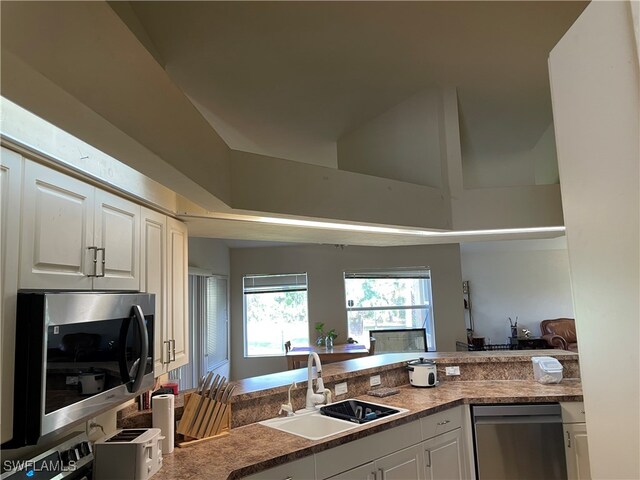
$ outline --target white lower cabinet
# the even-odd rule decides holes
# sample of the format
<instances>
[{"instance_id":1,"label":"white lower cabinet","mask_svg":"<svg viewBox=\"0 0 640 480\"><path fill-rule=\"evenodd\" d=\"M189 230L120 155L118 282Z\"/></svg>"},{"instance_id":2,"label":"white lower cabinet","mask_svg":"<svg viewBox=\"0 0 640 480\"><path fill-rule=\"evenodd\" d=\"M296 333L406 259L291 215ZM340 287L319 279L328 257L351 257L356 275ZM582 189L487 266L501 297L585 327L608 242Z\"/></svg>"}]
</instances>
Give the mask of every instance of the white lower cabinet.
<instances>
[{"instance_id":1,"label":"white lower cabinet","mask_svg":"<svg viewBox=\"0 0 640 480\"><path fill-rule=\"evenodd\" d=\"M423 418L420 420L351 442L316 454L316 474L318 480L460 480L469 478L467 451L463 433L466 426L463 422L463 407L459 406Z\"/></svg>"},{"instance_id":2,"label":"white lower cabinet","mask_svg":"<svg viewBox=\"0 0 640 480\"><path fill-rule=\"evenodd\" d=\"M470 420L466 420L464 409L469 407L458 406L434 414L421 419L422 436L424 440L421 445L423 453L425 478L429 480L435 479L442 480L460 480L471 477L468 473L468 467L469 463L464 433L466 428L470 428Z\"/></svg>"},{"instance_id":3,"label":"white lower cabinet","mask_svg":"<svg viewBox=\"0 0 640 480\"><path fill-rule=\"evenodd\" d=\"M373 461L331 477L329 480L381 480L377 478L376 464Z\"/></svg>"},{"instance_id":4,"label":"white lower cabinet","mask_svg":"<svg viewBox=\"0 0 640 480\"><path fill-rule=\"evenodd\" d=\"M331 477L330 480L422 480L421 449L417 446L413 446L385 456L376 460Z\"/></svg>"},{"instance_id":5,"label":"white lower cabinet","mask_svg":"<svg viewBox=\"0 0 640 480\"><path fill-rule=\"evenodd\" d=\"M419 446L413 446L386 456L375 461L376 473L375 480L419 480L423 479L422 471L421 450Z\"/></svg>"},{"instance_id":6,"label":"white lower cabinet","mask_svg":"<svg viewBox=\"0 0 640 480\"><path fill-rule=\"evenodd\" d=\"M567 402L561 404L564 434L565 454L567 466L567 475L569 480L591 480L588 446L588 442L584 404L581 402Z\"/></svg>"},{"instance_id":7,"label":"white lower cabinet","mask_svg":"<svg viewBox=\"0 0 640 480\"><path fill-rule=\"evenodd\" d=\"M461 480L466 478L465 471L466 464L465 459L463 438L461 427L450 432L442 434L425 441L421 444L424 461L425 480Z\"/></svg>"},{"instance_id":8,"label":"white lower cabinet","mask_svg":"<svg viewBox=\"0 0 640 480\"><path fill-rule=\"evenodd\" d=\"M409 423L320 452L315 455L316 461L316 479L321 480L332 478L341 478L348 479L357 472L363 476L352 477L356 479L365 479L382 480L381 468L387 471L385 479L392 479L401 478L406 480L416 478L421 480L422 476L405 475L407 471L414 471L420 473L421 455L418 445L422 440L420 420ZM371 462L375 462L374 470L360 470L360 466L367 466Z\"/></svg>"},{"instance_id":9,"label":"white lower cabinet","mask_svg":"<svg viewBox=\"0 0 640 480\"><path fill-rule=\"evenodd\" d=\"M313 455L305 457L252 475L243 478L247 480L315 480L315 460Z\"/></svg>"}]
</instances>

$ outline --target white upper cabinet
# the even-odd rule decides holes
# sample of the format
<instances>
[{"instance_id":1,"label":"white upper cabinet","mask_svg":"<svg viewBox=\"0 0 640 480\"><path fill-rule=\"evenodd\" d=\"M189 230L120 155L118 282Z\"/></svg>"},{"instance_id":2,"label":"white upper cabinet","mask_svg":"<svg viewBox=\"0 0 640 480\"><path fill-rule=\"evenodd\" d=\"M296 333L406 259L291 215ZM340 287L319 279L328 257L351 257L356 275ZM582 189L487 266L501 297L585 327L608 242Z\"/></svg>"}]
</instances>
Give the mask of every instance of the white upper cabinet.
<instances>
[{"instance_id":1,"label":"white upper cabinet","mask_svg":"<svg viewBox=\"0 0 640 480\"><path fill-rule=\"evenodd\" d=\"M168 334L165 339L170 341L169 347L171 356L168 370L172 370L188 363L189 346L188 283L188 236L186 224L167 216L167 284L168 288L167 295Z\"/></svg>"},{"instance_id":2,"label":"white upper cabinet","mask_svg":"<svg viewBox=\"0 0 640 480\"><path fill-rule=\"evenodd\" d=\"M23 191L23 220L21 234L21 254L19 286L25 289L56 289L71 290L108 289L137 291L140 287L139 268L139 236L140 206L39 164L27 161L25 165Z\"/></svg>"},{"instance_id":3,"label":"white upper cabinet","mask_svg":"<svg viewBox=\"0 0 640 480\"><path fill-rule=\"evenodd\" d=\"M1 147L0 160L0 315L1 320L0 341L1 401L0 444L12 439L13 429L14 354L15 332L15 322L17 290L20 222L20 194L22 159L21 155Z\"/></svg>"},{"instance_id":4,"label":"white upper cabinet","mask_svg":"<svg viewBox=\"0 0 640 480\"><path fill-rule=\"evenodd\" d=\"M96 188L95 201L95 220L94 243L98 248L98 266L99 274L94 280L94 288L104 290L114 289L123 290L139 290L140 286L139 271L139 257L140 243L139 239L140 223L140 206Z\"/></svg>"},{"instance_id":5,"label":"white upper cabinet","mask_svg":"<svg viewBox=\"0 0 640 480\"><path fill-rule=\"evenodd\" d=\"M141 283L140 288L143 292L155 294L154 353L154 372L156 376L164 372L166 364L170 362L171 354L170 349L171 343L168 337L167 314L166 316L167 264L166 243L167 239L166 216L143 207L141 211Z\"/></svg>"}]
</instances>

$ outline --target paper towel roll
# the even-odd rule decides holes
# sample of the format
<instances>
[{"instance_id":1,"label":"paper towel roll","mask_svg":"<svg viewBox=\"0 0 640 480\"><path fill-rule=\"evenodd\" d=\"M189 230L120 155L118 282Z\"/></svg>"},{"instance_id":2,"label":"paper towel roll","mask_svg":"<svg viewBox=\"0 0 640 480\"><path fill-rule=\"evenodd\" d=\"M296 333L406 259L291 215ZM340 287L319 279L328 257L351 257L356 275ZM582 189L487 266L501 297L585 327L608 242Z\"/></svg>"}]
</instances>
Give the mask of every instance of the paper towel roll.
<instances>
[{"instance_id":1,"label":"paper towel roll","mask_svg":"<svg viewBox=\"0 0 640 480\"><path fill-rule=\"evenodd\" d=\"M160 394L162 395L157 395L152 398L152 426L155 428L160 428L165 438L162 443L162 451L164 455L172 452L174 448L174 433L175 428L174 409L174 395L170 394Z\"/></svg>"}]
</instances>

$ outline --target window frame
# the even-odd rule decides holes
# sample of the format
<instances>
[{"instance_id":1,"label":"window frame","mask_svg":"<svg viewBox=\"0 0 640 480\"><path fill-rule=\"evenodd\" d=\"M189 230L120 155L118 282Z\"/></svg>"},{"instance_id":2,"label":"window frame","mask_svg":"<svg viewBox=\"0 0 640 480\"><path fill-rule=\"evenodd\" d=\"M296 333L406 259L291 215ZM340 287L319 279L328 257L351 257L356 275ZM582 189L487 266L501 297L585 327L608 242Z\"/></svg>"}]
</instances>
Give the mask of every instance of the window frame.
<instances>
[{"instance_id":1,"label":"window frame","mask_svg":"<svg viewBox=\"0 0 640 480\"><path fill-rule=\"evenodd\" d=\"M433 299L432 276L430 267L426 266L418 267L403 267L383 269L350 270L343 272L345 299L345 306L347 318L347 329L350 327L349 316L351 312L364 312L410 310L426 310L428 313L423 324L418 327L405 327L406 329L417 328L424 328L426 333L426 345L428 351L435 351L436 347L435 330L435 323L433 307ZM401 279L404 278L412 278L424 280L428 280L421 294L422 298L426 303L411 305L356 307L349 306L349 300L347 297L347 281L354 279ZM381 330L386 328L375 325L374 329ZM394 326L387 329L398 329L398 326Z\"/></svg>"},{"instance_id":2,"label":"window frame","mask_svg":"<svg viewBox=\"0 0 640 480\"><path fill-rule=\"evenodd\" d=\"M243 316L243 358L247 359L260 358L284 357L286 354L284 347L284 341L282 342L281 349L278 353L273 353L267 354L263 353L259 354L249 354L248 350L249 346L248 338L247 305L247 295L252 295L268 293L305 291L305 306L306 314L307 334L310 342L309 331L309 277L308 272L304 272L292 273L251 274L242 274L242 294ZM280 276L286 276L297 277L304 276L305 281L304 288L299 287L292 284L292 288L282 289L276 287L268 290L266 289L260 291L250 292L246 292L245 280L250 277L277 277ZM259 287L253 287L259 290Z\"/></svg>"}]
</instances>

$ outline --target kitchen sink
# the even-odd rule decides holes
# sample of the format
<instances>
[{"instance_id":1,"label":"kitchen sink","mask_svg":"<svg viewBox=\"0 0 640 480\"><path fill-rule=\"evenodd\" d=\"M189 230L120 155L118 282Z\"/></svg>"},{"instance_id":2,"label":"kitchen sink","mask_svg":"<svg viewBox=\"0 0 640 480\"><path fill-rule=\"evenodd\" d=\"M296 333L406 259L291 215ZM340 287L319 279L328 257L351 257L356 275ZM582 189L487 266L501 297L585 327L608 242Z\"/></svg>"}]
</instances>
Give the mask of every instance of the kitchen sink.
<instances>
[{"instance_id":1,"label":"kitchen sink","mask_svg":"<svg viewBox=\"0 0 640 480\"><path fill-rule=\"evenodd\" d=\"M280 418L275 418L260 422L260 424L312 440L319 440L357 427L359 425L346 421L324 416L317 412L305 412L298 413L291 417Z\"/></svg>"},{"instance_id":2,"label":"kitchen sink","mask_svg":"<svg viewBox=\"0 0 640 480\"><path fill-rule=\"evenodd\" d=\"M409 410L354 400L345 400L321 407L320 411L296 413L293 417L280 417L258 422L260 424L311 440L319 440L355 428L364 423L369 423L408 411Z\"/></svg>"}]
</instances>

